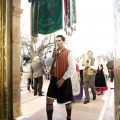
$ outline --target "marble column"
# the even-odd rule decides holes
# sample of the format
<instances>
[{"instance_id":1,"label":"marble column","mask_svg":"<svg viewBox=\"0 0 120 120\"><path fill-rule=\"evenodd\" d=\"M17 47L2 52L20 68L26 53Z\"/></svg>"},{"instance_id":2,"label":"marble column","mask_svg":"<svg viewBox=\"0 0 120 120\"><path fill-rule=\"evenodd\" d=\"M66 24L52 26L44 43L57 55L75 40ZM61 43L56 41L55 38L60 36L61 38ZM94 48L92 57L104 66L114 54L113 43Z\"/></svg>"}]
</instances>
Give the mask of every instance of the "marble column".
<instances>
[{"instance_id":1,"label":"marble column","mask_svg":"<svg viewBox=\"0 0 120 120\"><path fill-rule=\"evenodd\" d=\"M115 106L114 110L115 112L115 120L120 120L120 0L114 0L114 19L115 35L115 43L114 41L115 45L115 49L114 54L115 52L114 57L115 55L114 60L114 77L115 75L114 82L114 87L115 85L114 90Z\"/></svg>"}]
</instances>

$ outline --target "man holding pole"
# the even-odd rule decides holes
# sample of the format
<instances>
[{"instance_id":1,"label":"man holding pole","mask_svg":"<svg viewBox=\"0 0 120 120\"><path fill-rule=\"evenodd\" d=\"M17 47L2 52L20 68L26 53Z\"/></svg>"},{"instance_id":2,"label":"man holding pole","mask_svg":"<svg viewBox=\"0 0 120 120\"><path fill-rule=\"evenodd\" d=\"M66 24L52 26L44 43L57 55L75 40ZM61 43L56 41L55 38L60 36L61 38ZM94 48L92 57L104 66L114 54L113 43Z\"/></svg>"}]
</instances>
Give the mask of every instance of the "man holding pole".
<instances>
[{"instance_id":1,"label":"man holding pole","mask_svg":"<svg viewBox=\"0 0 120 120\"><path fill-rule=\"evenodd\" d=\"M72 105L71 101L73 100L72 86L71 81L71 77L74 73L76 70L75 58L74 57L71 51L70 51L64 47L65 39L65 37L61 35L58 35L55 41L57 45L57 49L55 48L54 50L51 58L46 59L46 64L48 67L51 66L51 71L50 69L51 77L51 78L47 93L46 108L47 116L48 120L52 120L53 109L53 105L54 99L56 99L58 103L62 104L64 103L66 108L67 116L67 120L71 120L71 115Z\"/></svg>"}]
</instances>

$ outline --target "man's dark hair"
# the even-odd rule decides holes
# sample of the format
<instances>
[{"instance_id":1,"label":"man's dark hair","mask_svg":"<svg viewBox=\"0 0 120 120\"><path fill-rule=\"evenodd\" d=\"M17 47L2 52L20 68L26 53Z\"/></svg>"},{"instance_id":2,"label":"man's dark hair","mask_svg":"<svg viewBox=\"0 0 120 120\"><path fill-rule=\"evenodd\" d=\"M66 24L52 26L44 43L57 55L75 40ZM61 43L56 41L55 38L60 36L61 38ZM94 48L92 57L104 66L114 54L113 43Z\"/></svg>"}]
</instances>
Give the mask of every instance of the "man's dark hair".
<instances>
[{"instance_id":1,"label":"man's dark hair","mask_svg":"<svg viewBox=\"0 0 120 120\"><path fill-rule=\"evenodd\" d=\"M55 38L61 37L62 41L65 41L65 37L62 35L57 35L57 37Z\"/></svg>"},{"instance_id":2,"label":"man's dark hair","mask_svg":"<svg viewBox=\"0 0 120 120\"><path fill-rule=\"evenodd\" d=\"M90 50L86 53L88 54L90 51L93 55L93 52Z\"/></svg>"},{"instance_id":3,"label":"man's dark hair","mask_svg":"<svg viewBox=\"0 0 120 120\"><path fill-rule=\"evenodd\" d=\"M23 60L27 62L31 60L32 59L28 56L24 56L23 59Z\"/></svg>"}]
</instances>

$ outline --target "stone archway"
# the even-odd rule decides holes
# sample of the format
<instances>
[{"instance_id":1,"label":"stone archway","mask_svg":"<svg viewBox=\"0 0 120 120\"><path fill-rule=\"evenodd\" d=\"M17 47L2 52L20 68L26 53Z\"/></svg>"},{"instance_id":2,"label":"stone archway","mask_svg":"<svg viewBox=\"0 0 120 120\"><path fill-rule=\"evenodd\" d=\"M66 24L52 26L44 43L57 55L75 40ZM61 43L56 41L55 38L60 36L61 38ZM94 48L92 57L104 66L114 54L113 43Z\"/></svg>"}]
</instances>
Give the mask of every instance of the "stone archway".
<instances>
[{"instance_id":1,"label":"stone archway","mask_svg":"<svg viewBox=\"0 0 120 120\"><path fill-rule=\"evenodd\" d=\"M12 19L10 24L11 24L11 50L12 54L11 52L12 57L11 55L12 69L12 76L11 74L12 81L13 101L13 118L17 117L21 115L21 103L20 98L21 100L20 91L20 16L23 11L22 10L21 8L20 10L21 0L13 0L12 4L10 3L11 8L12 8L11 12L13 12L9 15L11 15L11 19Z\"/></svg>"},{"instance_id":2,"label":"stone archway","mask_svg":"<svg viewBox=\"0 0 120 120\"><path fill-rule=\"evenodd\" d=\"M21 0L13 0L12 7L11 5L12 9L12 16L11 20L12 19L11 25L12 29L11 27L12 31L11 36L12 36L11 45L12 57L11 55L12 63L12 84L13 88L12 86L13 96L13 116L14 118L17 117L21 115L21 103L20 98L21 100L20 91L20 78L21 80L20 75L20 16L23 11L20 7L21 3Z\"/></svg>"}]
</instances>

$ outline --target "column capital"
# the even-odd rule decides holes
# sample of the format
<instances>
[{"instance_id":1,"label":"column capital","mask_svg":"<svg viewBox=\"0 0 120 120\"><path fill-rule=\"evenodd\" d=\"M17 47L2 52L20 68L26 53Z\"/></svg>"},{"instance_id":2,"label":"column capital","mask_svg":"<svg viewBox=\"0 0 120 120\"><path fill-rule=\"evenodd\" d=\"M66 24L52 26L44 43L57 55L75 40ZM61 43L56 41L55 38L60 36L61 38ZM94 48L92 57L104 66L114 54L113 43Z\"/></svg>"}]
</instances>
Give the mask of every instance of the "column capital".
<instances>
[{"instance_id":1,"label":"column capital","mask_svg":"<svg viewBox=\"0 0 120 120\"><path fill-rule=\"evenodd\" d=\"M20 14L22 14L23 13L23 9L19 8L15 6L13 6L13 15L18 16L19 18Z\"/></svg>"}]
</instances>

